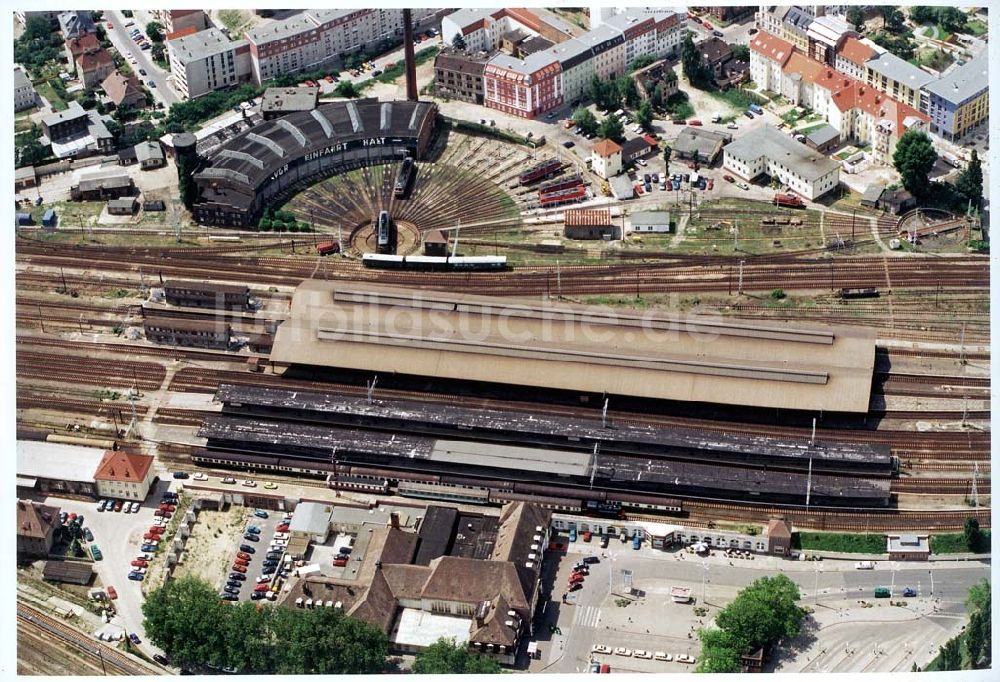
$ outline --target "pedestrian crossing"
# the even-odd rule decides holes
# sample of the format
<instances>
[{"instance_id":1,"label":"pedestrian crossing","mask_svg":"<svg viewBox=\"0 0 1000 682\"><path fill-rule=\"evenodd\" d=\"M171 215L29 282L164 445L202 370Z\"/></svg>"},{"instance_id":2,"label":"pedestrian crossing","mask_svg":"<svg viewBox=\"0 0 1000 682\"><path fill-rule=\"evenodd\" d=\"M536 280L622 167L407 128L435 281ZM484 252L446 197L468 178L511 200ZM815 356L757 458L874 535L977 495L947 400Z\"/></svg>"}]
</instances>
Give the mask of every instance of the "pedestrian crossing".
<instances>
[{"instance_id":1,"label":"pedestrian crossing","mask_svg":"<svg viewBox=\"0 0 1000 682\"><path fill-rule=\"evenodd\" d=\"M594 628L599 624L601 613L601 608L594 606L585 606L583 607L577 607L574 617L574 625Z\"/></svg>"}]
</instances>

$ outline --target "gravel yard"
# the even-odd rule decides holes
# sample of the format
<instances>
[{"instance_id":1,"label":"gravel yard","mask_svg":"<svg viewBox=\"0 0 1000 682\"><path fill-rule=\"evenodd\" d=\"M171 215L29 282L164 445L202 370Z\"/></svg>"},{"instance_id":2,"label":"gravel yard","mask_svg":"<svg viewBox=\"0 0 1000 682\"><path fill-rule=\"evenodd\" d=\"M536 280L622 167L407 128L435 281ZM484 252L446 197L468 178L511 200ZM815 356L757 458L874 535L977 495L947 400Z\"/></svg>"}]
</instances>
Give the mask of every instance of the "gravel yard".
<instances>
[{"instance_id":1,"label":"gravel yard","mask_svg":"<svg viewBox=\"0 0 1000 682\"><path fill-rule=\"evenodd\" d=\"M226 511L201 510L198 516L174 574L175 578L186 576L193 576L205 580L214 586L218 586L223 576L227 574L247 520L251 514L250 509L233 505Z\"/></svg>"}]
</instances>

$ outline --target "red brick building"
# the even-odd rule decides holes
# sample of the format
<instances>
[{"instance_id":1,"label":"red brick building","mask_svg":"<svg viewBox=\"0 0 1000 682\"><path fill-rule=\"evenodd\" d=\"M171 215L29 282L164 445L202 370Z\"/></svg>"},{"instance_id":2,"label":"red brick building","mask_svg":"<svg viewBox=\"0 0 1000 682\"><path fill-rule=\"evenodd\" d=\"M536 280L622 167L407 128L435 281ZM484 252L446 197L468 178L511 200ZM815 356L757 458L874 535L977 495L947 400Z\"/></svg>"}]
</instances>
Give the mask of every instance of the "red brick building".
<instances>
[{"instance_id":1,"label":"red brick building","mask_svg":"<svg viewBox=\"0 0 1000 682\"><path fill-rule=\"evenodd\" d=\"M487 107L499 110L505 113L525 118L532 118L564 104L560 62L543 52L530 55L523 61L500 53L485 66L483 79L484 93L484 103Z\"/></svg>"}]
</instances>

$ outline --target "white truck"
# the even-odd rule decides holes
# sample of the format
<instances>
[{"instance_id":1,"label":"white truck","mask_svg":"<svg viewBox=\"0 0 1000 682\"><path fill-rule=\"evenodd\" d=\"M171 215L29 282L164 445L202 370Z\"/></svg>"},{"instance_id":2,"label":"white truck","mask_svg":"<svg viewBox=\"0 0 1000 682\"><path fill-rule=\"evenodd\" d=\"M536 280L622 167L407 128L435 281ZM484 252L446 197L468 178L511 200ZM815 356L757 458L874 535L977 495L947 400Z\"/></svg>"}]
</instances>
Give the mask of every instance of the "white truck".
<instances>
[{"instance_id":1,"label":"white truck","mask_svg":"<svg viewBox=\"0 0 1000 682\"><path fill-rule=\"evenodd\" d=\"M860 561L855 563L855 569L862 570L871 570L875 568L875 561Z\"/></svg>"},{"instance_id":2,"label":"white truck","mask_svg":"<svg viewBox=\"0 0 1000 682\"><path fill-rule=\"evenodd\" d=\"M718 111L712 114L711 122L716 123L717 123L721 121L721 115Z\"/></svg>"},{"instance_id":3,"label":"white truck","mask_svg":"<svg viewBox=\"0 0 1000 682\"><path fill-rule=\"evenodd\" d=\"M691 594L692 590L688 587L672 586L670 593L672 601L676 603L689 603L691 600Z\"/></svg>"}]
</instances>

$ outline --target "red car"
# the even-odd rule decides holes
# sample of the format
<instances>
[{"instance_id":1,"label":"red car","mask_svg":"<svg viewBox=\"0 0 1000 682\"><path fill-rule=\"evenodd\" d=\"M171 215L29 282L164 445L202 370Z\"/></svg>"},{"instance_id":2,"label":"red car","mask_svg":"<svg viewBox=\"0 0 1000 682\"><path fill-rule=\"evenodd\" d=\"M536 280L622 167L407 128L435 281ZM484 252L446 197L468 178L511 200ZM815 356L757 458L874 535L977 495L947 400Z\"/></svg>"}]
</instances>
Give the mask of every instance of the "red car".
<instances>
[{"instance_id":1,"label":"red car","mask_svg":"<svg viewBox=\"0 0 1000 682\"><path fill-rule=\"evenodd\" d=\"M249 561L251 560L251 556L248 553L244 552L239 552L238 551L237 556L239 559L243 559Z\"/></svg>"},{"instance_id":2,"label":"red car","mask_svg":"<svg viewBox=\"0 0 1000 682\"><path fill-rule=\"evenodd\" d=\"M146 540L159 540L160 538L159 534L154 534L150 532L148 532L143 535L143 539Z\"/></svg>"},{"instance_id":3,"label":"red car","mask_svg":"<svg viewBox=\"0 0 1000 682\"><path fill-rule=\"evenodd\" d=\"M723 176L724 180L730 183L734 183L735 179L730 175L727 174Z\"/></svg>"},{"instance_id":4,"label":"red car","mask_svg":"<svg viewBox=\"0 0 1000 682\"><path fill-rule=\"evenodd\" d=\"M265 592L269 590L270 586L267 584L259 584L254 588L254 592Z\"/></svg>"},{"instance_id":5,"label":"red car","mask_svg":"<svg viewBox=\"0 0 1000 682\"><path fill-rule=\"evenodd\" d=\"M133 560L131 563L132 566L139 567L144 567L144 568L148 566L148 562L147 562L143 560Z\"/></svg>"},{"instance_id":6,"label":"red car","mask_svg":"<svg viewBox=\"0 0 1000 682\"><path fill-rule=\"evenodd\" d=\"M244 567L249 565L249 561L245 559L239 558L238 558L234 560L234 564L237 565L244 566Z\"/></svg>"},{"instance_id":7,"label":"red car","mask_svg":"<svg viewBox=\"0 0 1000 682\"><path fill-rule=\"evenodd\" d=\"M275 531L278 532L288 532L289 528L289 524L281 524L276 527Z\"/></svg>"},{"instance_id":8,"label":"red car","mask_svg":"<svg viewBox=\"0 0 1000 682\"><path fill-rule=\"evenodd\" d=\"M244 566L237 564L232 565L232 570L241 573L246 573L248 569Z\"/></svg>"},{"instance_id":9,"label":"red car","mask_svg":"<svg viewBox=\"0 0 1000 682\"><path fill-rule=\"evenodd\" d=\"M163 534L164 530L164 528L159 526L152 526L149 528L149 532L156 534Z\"/></svg>"},{"instance_id":10,"label":"red car","mask_svg":"<svg viewBox=\"0 0 1000 682\"><path fill-rule=\"evenodd\" d=\"M109 598L113 600L118 598L117 592L114 587L109 585L106 589L106 593Z\"/></svg>"},{"instance_id":11,"label":"red car","mask_svg":"<svg viewBox=\"0 0 1000 682\"><path fill-rule=\"evenodd\" d=\"M702 122L699 120L694 119L688 121L687 124L691 126L702 126Z\"/></svg>"},{"instance_id":12,"label":"red car","mask_svg":"<svg viewBox=\"0 0 1000 682\"><path fill-rule=\"evenodd\" d=\"M707 190L712 190L714 185L714 180L710 178L710 179L707 180Z\"/></svg>"},{"instance_id":13,"label":"red car","mask_svg":"<svg viewBox=\"0 0 1000 682\"><path fill-rule=\"evenodd\" d=\"M159 506L159 510L166 512L174 512L176 508L174 505L164 503Z\"/></svg>"},{"instance_id":14,"label":"red car","mask_svg":"<svg viewBox=\"0 0 1000 682\"><path fill-rule=\"evenodd\" d=\"M713 30L713 25L709 22L704 20L703 25L704 27L709 30Z\"/></svg>"},{"instance_id":15,"label":"red car","mask_svg":"<svg viewBox=\"0 0 1000 682\"><path fill-rule=\"evenodd\" d=\"M584 579L583 575L579 573L575 573L571 575L568 581L570 585L575 584L582 583Z\"/></svg>"},{"instance_id":16,"label":"red car","mask_svg":"<svg viewBox=\"0 0 1000 682\"><path fill-rule=\"evenodd\" d=\"M332 563L334 567L335 566L339 567L343 567L347 565L347 559L334 559Z\"/></svg>"}]
</instances>

